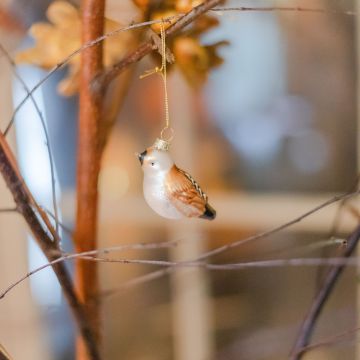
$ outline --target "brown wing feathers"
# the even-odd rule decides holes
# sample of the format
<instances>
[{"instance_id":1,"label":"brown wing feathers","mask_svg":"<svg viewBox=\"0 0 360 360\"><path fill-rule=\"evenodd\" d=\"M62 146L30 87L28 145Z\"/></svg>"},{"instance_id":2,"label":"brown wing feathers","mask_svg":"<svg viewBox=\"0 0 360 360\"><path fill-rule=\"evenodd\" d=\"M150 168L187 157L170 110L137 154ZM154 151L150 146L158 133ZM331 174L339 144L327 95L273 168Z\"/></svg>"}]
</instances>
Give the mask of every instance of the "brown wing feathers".
<instances>
[{"instance_id":1,"label":"brown wing feathers","mask_svg":"<svg viewBox=\"0 0 360 360\"><path fill-rule=\"evenodd\" d=\"M202 190L199 185L191 176L191 175L178 168L174 165L172 169L169 172L167 180L167 192L170 199L176 208L183 214L188 217L200 217L208 219L214 219L216 214L215 210L207 203L208 199L207 195Z\"/></svg>"}]
</instances>

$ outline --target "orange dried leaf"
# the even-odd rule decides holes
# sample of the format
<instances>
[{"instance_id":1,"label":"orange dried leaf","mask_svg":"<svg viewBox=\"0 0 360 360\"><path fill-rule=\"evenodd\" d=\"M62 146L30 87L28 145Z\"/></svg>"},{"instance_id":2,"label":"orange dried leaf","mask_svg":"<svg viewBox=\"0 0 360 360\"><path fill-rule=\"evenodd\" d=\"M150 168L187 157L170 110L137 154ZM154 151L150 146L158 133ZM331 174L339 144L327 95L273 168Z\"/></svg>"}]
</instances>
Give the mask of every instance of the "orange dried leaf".
<instances>
[{"instance_id":1,"label":"orange dried leaf","mask_svg":"<svg viewBox=\"0 0 360 360\"><path fill-rule=\"evenodd\" d=\"M189 12L193 8L203 3L203 0L177 0L176 3L175 7L178 12L180 13L184 13Z\"/></svg>"},{"instance_id":2,"label":"orange dried leaf","mask_svg":"<svg viewBox=\"0 0 360 360\"><path fill-rule=\"evenodd\" d=\"M81 20L79 12L74 6L65 1L55 1L49 7L47 11L47 17L51 23L36 23L30 29L30 33L36 41L34 47L25 50L17 54L16 59L17 63L27 63L36 65L45 69L49 69L55 66L76 50L81 47ZM123 56L127 51L131 37L130 33L122 33L115 36L110 37L105 40L104 49L104 65L107 66L112 64ZM69 70L67 76L59 83L58 90L62 95L69 96L76 94L79 86L80 56L76 55L68 61ZM105 19L105 32L109 32L121 27L119 24L111 20Z\"/></svg>"},{"instance_id":3,"label":"orange dried leaf","mask_svg":"<svg viewBox=\"0 0 360 360\"><path fill-rule=\"evenodd\" d=\"M199 87L206 81L208 74L211 69L220 65L223 63L223 59L217 54L218 47L228 44L225 40L212 45L204 46L200 43L198 39L191 37L180 37L174 40L174 46L173 50L176 58L176 63L179 67L187 80L193 87Z\"/></svg>"},{"instance_id":4,"label":"orange dried leaf","mask_svg":"<svg viewBox=\"0 0 360 360\"><path fill-rule=\"evenodd\" d=\"M194 36L199 36L213 28L219 25L219 20L213 16L209 16L205 15L200 17L194 21L193 26L190 33Z\"/></svg>"},{"instance_id":5,"label":"orange dried leaf","mask_svg":"<svg viewBox=\"0 0 360 360\"><path fill-rule=\"evenodd\" d=\"M220 41L218 42L204 47L206 50L208 54L209 58L209 62L210 68L214 68L220 66L222 63L223 65L224 60L220 55L219 57L218 51L219 47L227 45L229 45L229 42L227 41Z\"/></svg>"},{"instance_id":6,"label":"orange dried leaf","mask_svg":"<svg viewBox=\"0 0 360 360\"><path fill-rule=\"evenodd\" d=\"M190 37L180 37L176 39L175 38L173 51L176 59L176 63L179 67L183 73L185 77L192 86L197 87L204 83L207 77L207 73L209 68L209 58L207 53L204 47L202 47L198 40Z\"/></svg>"}]
</instances>

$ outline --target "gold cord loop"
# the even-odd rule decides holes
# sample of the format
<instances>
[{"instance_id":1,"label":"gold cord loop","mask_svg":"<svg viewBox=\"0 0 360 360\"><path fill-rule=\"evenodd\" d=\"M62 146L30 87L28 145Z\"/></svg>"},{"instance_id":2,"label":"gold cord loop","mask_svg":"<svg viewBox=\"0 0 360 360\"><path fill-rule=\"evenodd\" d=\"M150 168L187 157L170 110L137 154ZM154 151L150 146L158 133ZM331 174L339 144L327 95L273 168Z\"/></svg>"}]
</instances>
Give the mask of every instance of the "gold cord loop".
<instances>
[{"instance_id":1,"label":"gold cord loop","mask_svg":"<svg viewBox=\"0 0 360 360\"><path fill-rule=\"evenodd\" d=\"M166 126L161 130L160 137L161 140L165 141L170 143L173 139L174 137L174 129L172 127L168 127ZM167 134L165 133L170 132Z\"/></svg>"},{"instance_id":2,"label":"gold cord loop","mask_svg":"<svg viewBox=\"0 0 360 360\"><path fill-rule=\"evenodd\" d=\"M174 130L170 127L169 104L167 86L167 70L166 47L166 37L164 24L164 20L162 20L160 25L161 25L160 29L161 39L161 51L160 49L162 59L162 63L161 68L157 67L153 69L147 70L144 74L140 76L140 80L148 76L155 74L161 75L163 81L164 93L164 103L165 123L165 127L161 131L160 138L163 142L167 142L169 146L174 137ZM165 138L165 132L170 131L169 137Z\"/></svg>"}]
</instances>

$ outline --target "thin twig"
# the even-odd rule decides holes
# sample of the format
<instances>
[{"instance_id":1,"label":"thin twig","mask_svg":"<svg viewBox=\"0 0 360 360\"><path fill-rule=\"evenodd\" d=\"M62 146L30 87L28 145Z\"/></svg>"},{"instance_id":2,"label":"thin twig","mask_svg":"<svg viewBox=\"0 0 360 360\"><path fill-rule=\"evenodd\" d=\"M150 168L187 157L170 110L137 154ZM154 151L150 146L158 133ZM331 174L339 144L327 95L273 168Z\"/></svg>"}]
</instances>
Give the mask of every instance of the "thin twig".
<instances>
[{"instance_id":1,"label":"thin twig","mask_svg":"<svg viewBox=\"0 0 360 360\"><path fill-rule=\"evenodd\" d=\"M50 138L47 129L46 125L45 120L39 107L35 99L31 93L30 95L30 90L25 82L16 70L16 65L9 53L4 47L0 42L0 50L5 56L11 66L14 75L22 85L25 91L29 96L35 108L38 115L44 132L50 167L51 183L52 201L54 210L55 230L59 236L59 216L58 212L56 191L55 176L55 171L54 160L52 152L50 142ZM57 240L60 241L59 237Z\"/></svg>"},{"instance_id":2,"label":"thin twig","mask_svg":"<svg viewBox=\"0 0 360 360\"><path fill-rule=\"evenodd\" d=\"M132 250L141 250L158 249L171 247L177 245L177 241L166 241L168 242L146 243L132 244L128 244L105 248L88 251L77 253L65 253L61 256L52 261L32 270L8 286L5 290L0 293L0 299L4 298L6 295L18 285L31 276L46 268L62 262L66 260L72 260L76 259L83 258L100 254L107 254L111 252L119 251Z\"/></svg>"},{"instance_id":3,"label":"thin twig","mask_svg":"<svg viewBox=\"0 0 360 360\"><path fill-rule=\"evenodd\" d=\"M253 241L262 239L286 229L295 224L300 222L309 216L324 208L344 199L347 199L358 195L360 192L358 189L357 191L336 196L328 200L296 218L286 223L264 232L227 244L205 253L192 261L197 261L204 260L212 256L217 255L231 249ZM115 289L108 290L102 293L104 297L111 296L126 288L143 284L149 281L152 281L160 278L172 272L172 267L167 269L162 269L137 277L126 282Z\"/></svg>"},{"instance_id":4,"label":"thin twig","mask_svg":"<svg viewBox=\"0 0 360 360\"><path fill-rule=\"evenodd\" d=\"M336 237L338 232L341 221L341 216L346 205L352 198L345 198L340 201L337 206L336 213L334 217L330 228L328 238L332 238ZM324 275L326 274L328 269L321 267L318 271L316 275L315 284L315 289L316 291L321 287ZM357 175L350 187L348 188L348 192L352 192L359 188L360 175ZM326 255L325 248L323 248L321 256L325 257Z\"/></svg>"},{"instance_id":5,"label":"thin twig","mask_svg":"<svg viewBox=\"0 0 360 360\"><path fill-rule=\"evenodd\" d=\"M132 249L135 250L146 250L153 249L166 248L176 245L172 242L163 242L165 243L143 244L123 245L78 253L67 253L60 257L29 272L11 284L4 290L0 294L0 299L3 298L18 285L33 275L53 265L69 260L80 259L104 263L108 263L129 264L168 267L173 270L177 268L202 268L213 271L233 271L251 268L297 267L303 267L326 266L333 265L340 266L356 266L360 264L360 258L345 258L341 257L329 258L303 258L281 259L275 259L236 263L218 264L211 264L201 261L183 261L177 262L161 260L137 259L126 259L104 258L96 255ZM154 272L150 274L154 277Z\"/></svg>"},{"instance_id":6,"label":"thin twig","mask_svg":"<svg viewBox=\"0 0 360 360\"><path fill-rule=\"evenodd\" d=\"M138 29L143 27L148 26L155 24L161 23L162 20L153 20L151 21L142 22L138 23L133 23L133 22L129 25L115 30L98 37L95 39L87 42L64 58L62 61L57 64L38 82L20 102L16 107L13 112L11 119L8 124L4 132L4 135L7 136L15 120L17 114L20 109L33 93L37 90L56 72L67 64L72 58L80 53L85 50L98 44L103 41L110 36L114 36L122 32ZM180 15L174 15L163 20L166 21L170 21L180 17Z\"/></svg>"},{"instance_id":7,"label":"thin twig","mask_svg":"<svg viewBox=\"0 0 360 360\"><path fill-rule=\"evenodd\" d=\"M167 267L178 268L202 268L215 271L226 271L241 270L251 268L264 268L287 267L306 267L327 266L331 265L338 266L356 266L360 264L360 258L345 258L341 257L329 258L303 258L281 259L275 259L246 262L221 264L211 264L201 261L182 261L178 262L161 260L135 259L125 259L105 258L96 256L92 256L88 254L74 254L74 257L81 258L87 260L105 263L132 264L139 265L147 265ZM62 259L67 260L68 258Z\"/></svg>"},{"instance_id":8,"label":"thin twig","mask_svg":"<svg viewBox=\"0 0 360 360\"><path fill-rule=\"evenodd\" d=\"M152 25L161 23L162 21L171 22L185 15L181 13L158 20L154 20L136 23L132 22L127 26L114 30L86 43L71 53L60 62L53 67L29 92L15 108L11 119L4 132L6 137L15 120L16 114L33 93L57 71L66 65L71 59L82 51L99 43L109 37L114 36L122 32L133 30ZM242 7L238 8L234 7L235 8L220 8L210 9L210 11L218 12L233 11L241 11L245 12L250 11L260 11L264 12L269 11L284 11L307 12L332 13L350 15L356 15L356 12L346 11L338 11L323 9L309 9L296 7L290 8L273 7L269 8L264 7L258 8Z\"/></svg>"},{"instance_id":9,"label":"thin twig","mask_svg":"<svg viewBox=\"0 0 360 360\"><path fill-rule=\"evenodd\" d=\"M0 209L0 213L5 213L18 212L18 208L16 207L12 207L14 208L4 208Z\"/></svg>"},{"instance_id":10,"label":"thin twig","mask_svg":"<svg viewBox=\"0 0 360 360\"><path fill-rule=\"evenodd\" d=\"M360 331L360 327L356 327L358 328L351 329L341 333L333 336L327 339L325 339L316 343L311 344L301 349L301 352L307 352L311 351L320 347L329 346L330 346L346 341L346 338L355 334Z\"/></svg>"},{"instance_id":11,"label":"thin twig","mask_svg":"<svg viewBox=\"0 0 360 360\"><path fill-rule=\"evenodd\" d=\"M328 272L322 286L316 295L314 299L299 331L293 348L290 355L290 360L299 360L305 352L304 348L308 345L316 323L324 306L326 303L331 293L345 266L345 264L334 264ZM344 259L350 257L355 249L360 238L360 224L348 239L348 244L342 255Z\"/></svg>"},{"instance_id":12,"label":"thin twig","mask_svg":"<svg viewBox=\"0 0 360 360\"><path fill-rule=\"evenodd\" d=\"M266 231L242 240L235 241L212 250L205 253L195 260L206 259L215 255L217 255L231 249L250 242L260 239L266 238L287 228L295 224L300 222L304 219L315 213L325 207L344 199L350 198L359 194L360 192L358 189L357 191L336 196L328 200L300 216L269 231Z\"/></svg>"},{"instance_id":13,"label":"thin twig","mask_svg":"<svg viewBox=\"0 0 360 360\"><path fill-rule=\"evenodd\" d=\"M72 236L73 234L73 230L71 229L60 221L58 219L58 223L61 228L67 233ZM51 218L55 220L55 215L50 212L52 211L50 211L44 207L42 205L42 208Z\"/></svg>"},{"instance_id":14,"label":"thin twig","mask_svg":"<svg viewBox=\"0 0 360 360\"><path fill-rule=\"evenodd\" d=\"M96 92L102 92L106 89L110 82L130 65L141 60L142 58L150 53L157 48L152 39L150 39L142 44L136 49L124 58L107 69L101 74L94 79L93 86ZM165 35L167 37L174 35L202 15L222 2L222 0L208 0L195 7L187 13L183 15L166 30Z\"/></svg>"},{"instance_id":15,"label":"thin twig","mask_svg":"<svg viewBox=\"0 0 360 360\"><path fill-rule=\"evenodd\" d=\"M226 12L233 11L250 12L248 11L255 12L294 12L319 13L326 14L330 13L331 14L339 14L351 16L355 16L357 12L351 11L342 11L329 9L317 8L290 7L284 7L278 6L280 7L232 7L214 8L209 11L216 12Z\"/></svg>"}]
</instances>

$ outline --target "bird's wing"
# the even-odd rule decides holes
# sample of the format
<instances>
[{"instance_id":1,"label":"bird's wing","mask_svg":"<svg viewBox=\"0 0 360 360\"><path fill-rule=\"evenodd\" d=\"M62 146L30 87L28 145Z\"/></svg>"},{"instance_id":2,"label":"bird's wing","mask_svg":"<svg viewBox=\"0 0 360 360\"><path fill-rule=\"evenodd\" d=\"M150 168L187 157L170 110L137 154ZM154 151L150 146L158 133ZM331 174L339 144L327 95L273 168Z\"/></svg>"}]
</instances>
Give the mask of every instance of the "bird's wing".
<instances>
[{"instance_id":1,"label":"bird's wing","mask_svg":"<svg viewBox=\"0 0 360 360\"><path fill-rule=\"evenodd\" d=\"M171 202L176 208L180 212L187 217L199 217L205 213L207 201L207 196L201 189L195 180L187 173L174 165L167 176L166 183L166 189L167 195Z\"/></svg>"}]
</instances>

